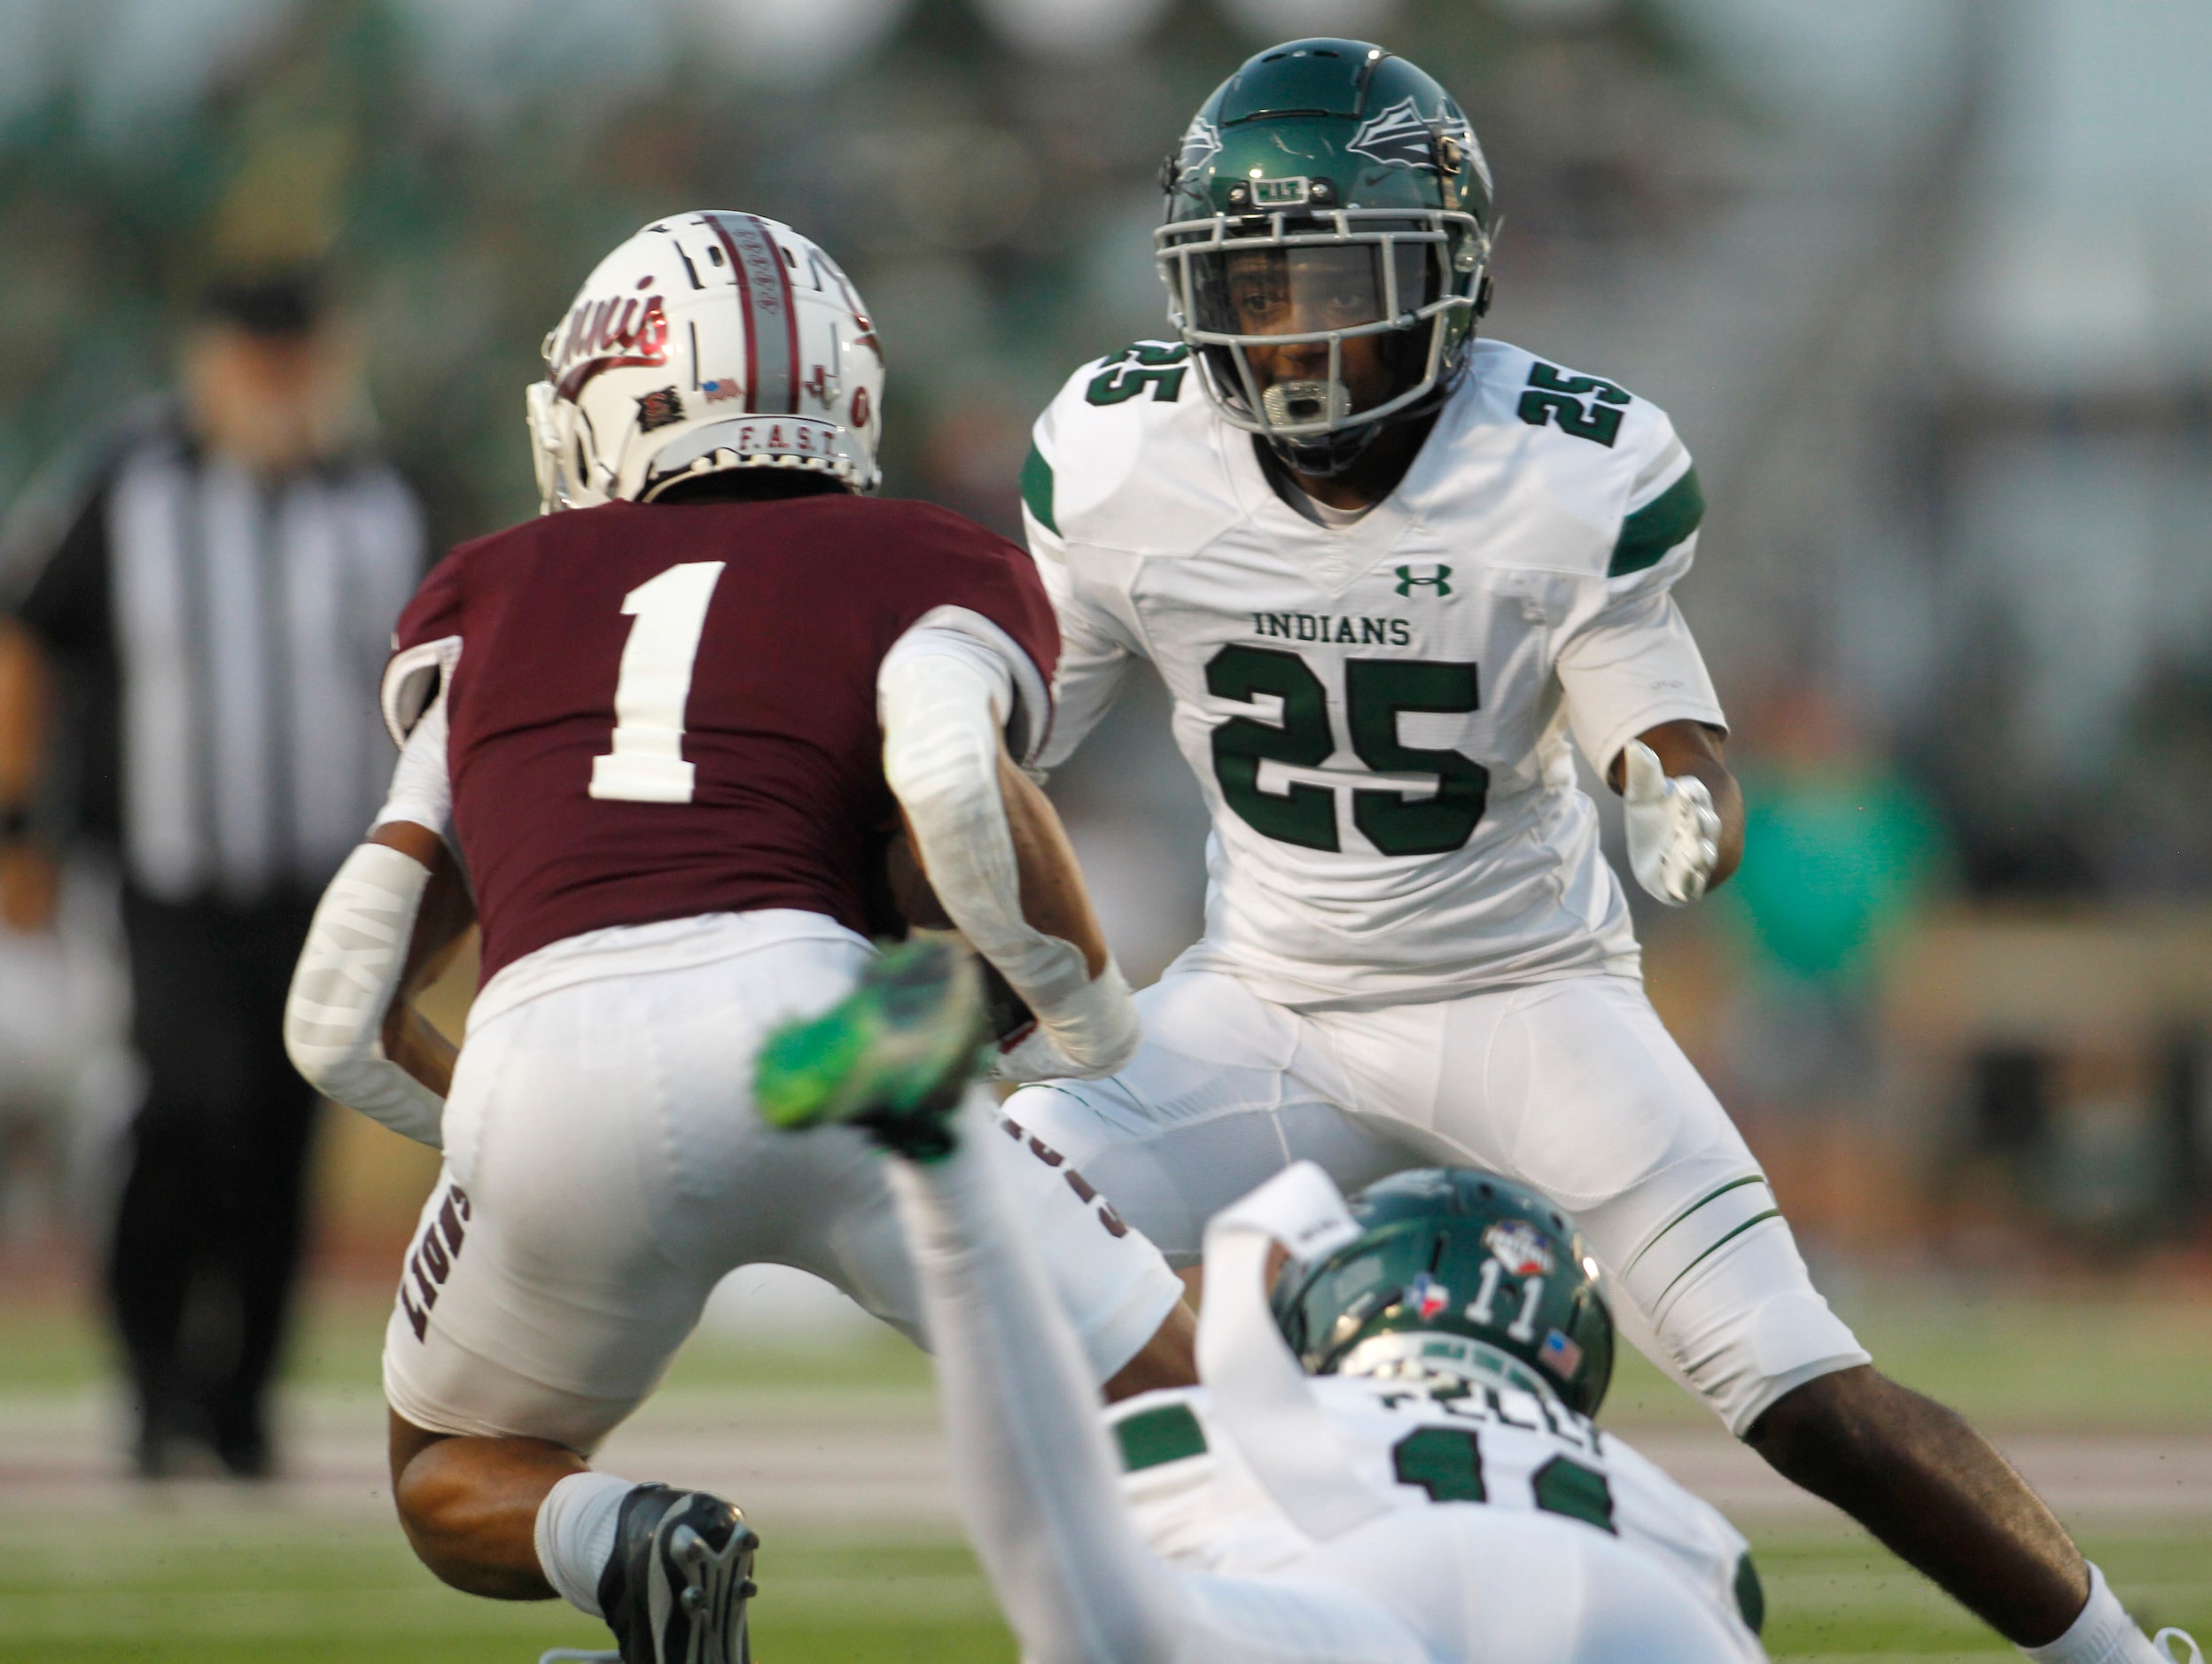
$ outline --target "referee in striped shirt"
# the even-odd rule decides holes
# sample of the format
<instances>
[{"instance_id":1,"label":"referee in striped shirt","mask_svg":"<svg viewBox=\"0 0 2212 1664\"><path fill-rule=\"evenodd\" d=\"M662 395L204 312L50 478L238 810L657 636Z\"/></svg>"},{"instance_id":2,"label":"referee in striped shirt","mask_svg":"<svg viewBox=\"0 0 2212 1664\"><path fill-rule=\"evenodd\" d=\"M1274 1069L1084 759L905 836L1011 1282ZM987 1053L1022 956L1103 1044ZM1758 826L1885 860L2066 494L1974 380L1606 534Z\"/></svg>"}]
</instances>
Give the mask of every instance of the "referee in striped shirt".
<instances>
[{"instance_id":1,"label":"referee in striped shirt","mask_svg":"<svg viewBox=\"0 0 2212 1664\"><path fill-rule=\"evenodd\" d=\"M136 1390L138 1470L157 1478L211 1454L233 1476L261 1477L272 1465L265 1405L300 1259L304 1181L314 1105L282 1048L282 1015L288 980L317 895L372 816L393 764L376 694L392 624L424 569L424 532L417 497L370 449L359 378L312 271L288 271L220 283L207 291L186 346L183 399L113 444L63 534L9 561L18 649L42 668L47 694L0 715L19 729L52 711L35 802L0 803L6 841L20 845L40 828L97 848L118 863L134 1004L133 1035L147 1074L111 1238L105 1285Z\"/></svg>"}]
</instances>

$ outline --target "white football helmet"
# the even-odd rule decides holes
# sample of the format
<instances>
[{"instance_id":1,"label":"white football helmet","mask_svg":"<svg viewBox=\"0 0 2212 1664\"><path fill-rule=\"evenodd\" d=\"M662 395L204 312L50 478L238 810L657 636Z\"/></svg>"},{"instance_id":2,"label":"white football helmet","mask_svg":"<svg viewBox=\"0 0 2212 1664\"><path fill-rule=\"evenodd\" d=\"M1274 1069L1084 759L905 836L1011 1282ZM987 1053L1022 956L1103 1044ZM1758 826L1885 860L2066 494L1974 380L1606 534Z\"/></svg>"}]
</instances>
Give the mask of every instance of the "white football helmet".
<instances>
[{"instance_id":1,"label":"white football helmet","mask_svg":"<svg viewBox=\"0 0 2212 1664\"><path fill-rule=\"evenodd\" d=\"M527 389L527 408L542 512L621 500L649 502L678 480L737 468L784 468L822 472L857 493L873 492L881 478L876 458L884 369L880 346L860 296L835 262L812 242L781 223L744 212L710 210L667 217L650 224L604 258L586 282L565 320L545 338L546 378Z\"/></svg>"}]
</instances>

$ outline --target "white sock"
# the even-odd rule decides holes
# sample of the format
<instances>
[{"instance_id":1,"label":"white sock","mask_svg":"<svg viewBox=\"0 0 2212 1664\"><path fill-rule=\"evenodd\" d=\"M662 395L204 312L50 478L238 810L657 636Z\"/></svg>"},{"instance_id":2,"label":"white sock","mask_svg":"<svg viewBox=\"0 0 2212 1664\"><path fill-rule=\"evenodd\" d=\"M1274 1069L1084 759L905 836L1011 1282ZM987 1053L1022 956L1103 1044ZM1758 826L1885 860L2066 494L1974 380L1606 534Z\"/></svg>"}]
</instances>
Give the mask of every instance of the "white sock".
<instances>
[{"instance_id":1,"label":"white sock","mask_svg":"<svg viewBox=\"0 0 2212 1664\"><path fill-rule=\"evenodd\" d=\"M2092 1581L2087 1604L2072 1625L2056 1641L2020 1650L2037 1664L2169 1664L2169 1660L2130 1618L2109 1588L2100 1570L2092 1563L2089 1567Z\"/></svg>"},{"instance_id":2,"label":"white sock","mask_svg":"<svg viewBox=\"0 0 2212 1664\"><path fill-rule=\"evenodd\" d=\"M570 1603L590 1616L604 1618L596 1591L615 1547L621 1503L636 1486L633 1481L604 1473L584 1472L564 1478L553 1487L535 1517L534 1541L539 1562L549 1581Z\"/></svg>"}]
</instances>

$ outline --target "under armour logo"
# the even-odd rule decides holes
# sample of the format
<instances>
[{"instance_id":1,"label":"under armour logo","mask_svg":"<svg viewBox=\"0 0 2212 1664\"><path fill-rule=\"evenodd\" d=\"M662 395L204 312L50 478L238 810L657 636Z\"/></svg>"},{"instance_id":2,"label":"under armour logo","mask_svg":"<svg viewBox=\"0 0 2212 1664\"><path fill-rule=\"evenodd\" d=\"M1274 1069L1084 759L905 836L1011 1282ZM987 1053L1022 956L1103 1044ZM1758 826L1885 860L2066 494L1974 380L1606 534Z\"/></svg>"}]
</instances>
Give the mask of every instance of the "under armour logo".
<instances>
[{"instance_id":1,"label":"under armour logo","mask_svg":"<svg viewBox=\"0 0 2212 1664\"><path fill-rule=\"evenodd\" d=\"M1394 588L1400 596L1410 596L1414 587L1420 586L1431 587L1439 597L1452 594L1452 587L1446 580L1453 569L1447 565L1438 564L1430 575L1416 576L1410 565L1400 565L1395 569L1399 580Z\"/></svg>"}]
</instances>

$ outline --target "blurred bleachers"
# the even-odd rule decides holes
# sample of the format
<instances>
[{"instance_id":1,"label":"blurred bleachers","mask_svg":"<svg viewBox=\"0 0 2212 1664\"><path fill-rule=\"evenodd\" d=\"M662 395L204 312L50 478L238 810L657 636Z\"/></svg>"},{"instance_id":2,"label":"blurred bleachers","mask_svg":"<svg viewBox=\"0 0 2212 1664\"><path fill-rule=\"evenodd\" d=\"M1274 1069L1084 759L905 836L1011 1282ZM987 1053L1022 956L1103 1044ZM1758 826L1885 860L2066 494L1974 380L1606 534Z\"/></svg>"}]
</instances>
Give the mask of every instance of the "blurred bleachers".
<instances>
[{"instance_id":1,"label":"blurred bleachers","mask_svg":"<svg viewBox=\"0 0 2212 1664\"><path fill-rule=\"evenodd\" d=\"M2212 1162L2212 14L2188 0L1901 0L1826 9L1764 0L14 0L0 20L0 595L100 434L168 378L167 340L194 287L217 262L327 256L366 346L378 420L452 542L533 510L519 408L540 338L597 254L653 214L709 203L790 219L838 255L875 307L891 359L887 490L936 498L1011 531L1028 421L1078 362L1165 327L1148 245L1157 163L1205 92L1246 53L1282 35L1338 28L1390 43L1456 88L1490 154L1504 219L1492 332L1624 381L1668 407L1698 458L1715 509L1684 601L1733 711L1756 821L1737 893L1645 924L1655 997L1749 1130L1804 1232L1824 1252L1884 1261L2164 1266L2202 1260ZM1196 931L1203 817L1147 690L1056 786L1132 973L1151 976ZM326 1130L329 1263L381 1275L429 1170L369 1126L335 1116ZM27 1236L64 1228L113 1108L11 1115L1 1253L28 1265ZM0 941L0 978L58 946Z\"/></svg>"}]
</instances>

